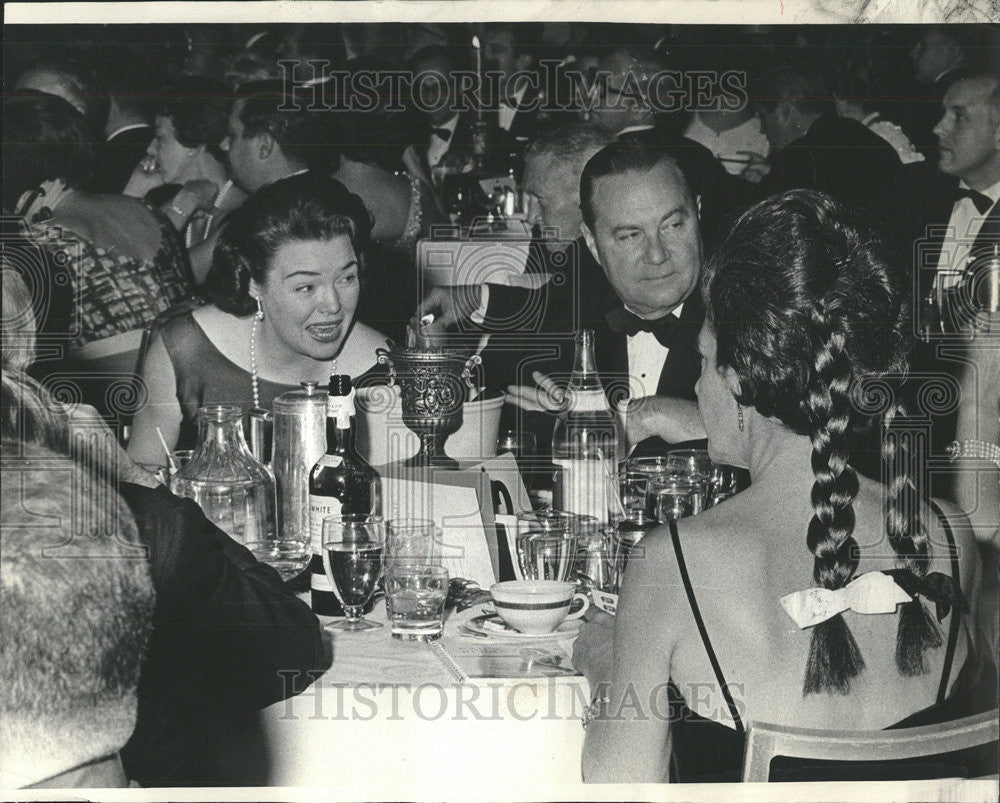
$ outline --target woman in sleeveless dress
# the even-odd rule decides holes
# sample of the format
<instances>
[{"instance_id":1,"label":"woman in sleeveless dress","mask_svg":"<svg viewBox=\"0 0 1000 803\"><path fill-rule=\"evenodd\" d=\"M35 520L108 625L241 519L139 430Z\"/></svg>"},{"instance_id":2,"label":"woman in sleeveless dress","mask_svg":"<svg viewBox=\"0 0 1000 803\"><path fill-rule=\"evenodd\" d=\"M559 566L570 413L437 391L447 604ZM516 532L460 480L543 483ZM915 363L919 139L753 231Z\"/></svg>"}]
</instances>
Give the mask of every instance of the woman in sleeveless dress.
<instances>
[{"instance_id":1,"label":"woman in sleeveless dress","mask_svg":"<svg viewBox=\"0 0 1000 803\"><path fill-rule=\"evenodd\" d=\"M360 378L375 367L375 349L386 344L385 336L354 319L364 275L371 223L361 200L336 181L317 174L300 174L263 187L232 215L220 237L205 294L213 303L171 320L152 342L143 373L149 400L136 417L128 453L140 463L166 465L157 427L171 448L191 448L195 445L197 408L212 403L236 404L246 412L255 407L270 408L273 398L310 380L325 385L334 371Z\"/></svg>"},{"instance_id":2,"label":"woman in sleeveless dress","mask_svg":"<svg viewBox=\"0 0 1000 803\"><path fill-rule=\"evenodd\" d=\"M982 579L974 540L957 507L920 503L918 461L910 452L922 438L905 424L905 376L911 323L906 295L882 240L849 210L819 192L794 191L766 200L743 215L706 269L702 284L708 317L699 339L703 370L696 389L713 461L750 468L752 487L710 510L651 532L640 542L641 559L630 559L615 619L603 614L582 627L573 662L585 671L594 693L583 756L584 777L588 782L739 781L744 729L752 719L796 727L868 730L946 720L991 707L991 700L972 698L978 639L972 627ZM884 427L883 486L854 472L851 449L872 419Z\"/></svg>"}]
</instances>

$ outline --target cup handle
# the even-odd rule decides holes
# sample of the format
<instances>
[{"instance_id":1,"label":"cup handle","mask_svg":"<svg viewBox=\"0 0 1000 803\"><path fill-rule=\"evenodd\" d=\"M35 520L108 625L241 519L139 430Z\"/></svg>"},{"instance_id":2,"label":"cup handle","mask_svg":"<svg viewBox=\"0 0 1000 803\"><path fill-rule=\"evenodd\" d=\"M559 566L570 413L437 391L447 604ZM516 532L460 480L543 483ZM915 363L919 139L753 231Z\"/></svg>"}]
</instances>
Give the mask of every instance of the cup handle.
<instances>
[{"instance_id":1,"label":"cup handle","mask_svg":"<svg viewBox=\"0 0 1000 803\"><path fill-rule=\"evenodd\" d=\"M376 348L377 362L388 367L390 379L390 385L394 385L397 384L396 372L395 369L394 364L387 350L383 348Z\"/></svg>"},{"instance_id":2,"label":"cup handle","mask_svg":"<svg viewBox=\"0 0 1000 803\"><path fill-rule=\"evenodd\" d=\"M587 594L580 592L576 592L571 603L571 608L577 599L582 600L583 604L579 609L574 612L569 613L566 617L565 621L576 619L582 617L588 609L590 605L590 600Z\"/></svg>"},{"instance_id":3,"label":"cup handle","mask_svg":"<svg viewBox=\"0 0 1000 803\"><path fill-rule=\"evenodd\" d=\"M465 362L461 377L469 389L473 389L475 385L472 375L472 369L481 364L482 360L481 356L478 354L473 354Z\"/></svg>"}]
</instances>

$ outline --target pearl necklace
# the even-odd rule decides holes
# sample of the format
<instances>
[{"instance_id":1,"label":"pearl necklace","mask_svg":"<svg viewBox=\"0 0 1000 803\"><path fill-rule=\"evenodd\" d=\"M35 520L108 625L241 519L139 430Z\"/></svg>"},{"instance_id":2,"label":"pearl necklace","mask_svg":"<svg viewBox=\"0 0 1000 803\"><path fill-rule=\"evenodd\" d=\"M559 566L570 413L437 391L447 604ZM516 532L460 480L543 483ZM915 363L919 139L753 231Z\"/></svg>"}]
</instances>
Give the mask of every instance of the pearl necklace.
<instances>
[{"instance_id":1,"label":"pearl necklace","mask_svg":"<svg viewBox=\"0 0 1000 803\"><path fill-rule=\"evenodd\" d=\"M212 212L206 215L206 223L202 238L202 241L207 240L214 217L221 207L227 195L233 186L233 180L229 179L218 194L213 204ZM193 245L193 240L192 227L189 222L186 228L185 235L185 244L187 249L191 249Z\"/></svg>"},{"instance_id":2,"label":"pearl necklace","mask_svg":"<svg viewBox=\"0 0 1000 803\"><path fill-rule=\"evenodd\" d=\"M249 349L251 368L251 382L254 407L260 409L259 377L256 353L256 338L259 325L263 317L262 311L258 311L254 316L250 334ZM336 367L337 361L335 357L331 362L330 373L336 374Z\"/></svg>"}]
</instances>

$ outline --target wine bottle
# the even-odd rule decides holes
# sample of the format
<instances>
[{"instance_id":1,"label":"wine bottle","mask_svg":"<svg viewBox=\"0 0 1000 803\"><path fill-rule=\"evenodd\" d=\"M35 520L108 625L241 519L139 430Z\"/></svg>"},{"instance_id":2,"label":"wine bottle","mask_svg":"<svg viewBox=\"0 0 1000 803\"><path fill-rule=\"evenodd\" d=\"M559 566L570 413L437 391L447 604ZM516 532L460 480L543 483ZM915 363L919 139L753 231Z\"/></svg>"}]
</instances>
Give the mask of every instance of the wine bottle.
<instances>
[{"instance_id":1,"label":"wine bottle","mask_svg":"<svg viewBox=\"0 0 1000 803\"><path fill-rule=\"evenodd\" d=\"M310 566L312 610L318 615L343 616L343 609L324 570L322 555L322 524L325 517L353 513L380 513L380 479L378 474L356 450L354 424L355 408L354 403L355 393L348 375L332 375L329 384L326 427L327 449L312 468L309 478L309 522L312 551Z\"/></svg>"},{"instance_id":2,"label":"wine bottle","mask_svg":"<svg viewBox=\"0 0 1000 803\"><path fill-rule=\"evenodd\" d=\"M620 445L624 444L618 416L611 410L596 368L594 353L594 331L583 330L576 333L573 368L566 394L566 407L557 417L552 440L553 462L556 466L552 505L557 509L579 514L595 516L601 526L609 520L609 506L614 506L612 494L617 492L616 481Z\"/></svg>"}]
</instances>

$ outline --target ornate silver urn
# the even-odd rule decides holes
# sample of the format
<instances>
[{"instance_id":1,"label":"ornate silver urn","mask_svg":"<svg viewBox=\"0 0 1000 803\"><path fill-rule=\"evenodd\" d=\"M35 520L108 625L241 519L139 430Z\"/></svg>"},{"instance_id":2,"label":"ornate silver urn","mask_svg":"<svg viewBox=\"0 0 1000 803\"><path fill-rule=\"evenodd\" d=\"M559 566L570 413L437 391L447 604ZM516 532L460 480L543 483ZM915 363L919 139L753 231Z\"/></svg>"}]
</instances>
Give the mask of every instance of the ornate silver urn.
<instances>
[{"instance_id":1,"label":"ornate silver urn","mask_svg":"<svg viewBox=\"0 0 1000 803\"><path fill-rule=\"evenodd\" d=\"M391 350L377 348L378 362L388 366L391 382L399 386L401 394L402 418L405 425L419 437L420 451L406 462L406 466L432 466L446 468L457 468L457 462L445 454L444 447L447 438L461 427L463 419L463 405L466 399L466 390L473 388L472 369L482 361L478 354L468 357L441 349L394 346Z\"/></svg>"}]
</instances>

